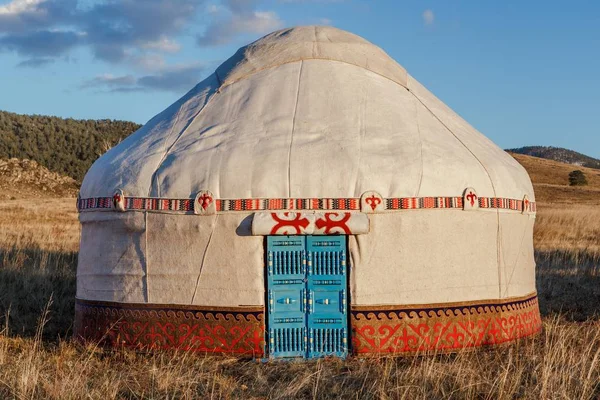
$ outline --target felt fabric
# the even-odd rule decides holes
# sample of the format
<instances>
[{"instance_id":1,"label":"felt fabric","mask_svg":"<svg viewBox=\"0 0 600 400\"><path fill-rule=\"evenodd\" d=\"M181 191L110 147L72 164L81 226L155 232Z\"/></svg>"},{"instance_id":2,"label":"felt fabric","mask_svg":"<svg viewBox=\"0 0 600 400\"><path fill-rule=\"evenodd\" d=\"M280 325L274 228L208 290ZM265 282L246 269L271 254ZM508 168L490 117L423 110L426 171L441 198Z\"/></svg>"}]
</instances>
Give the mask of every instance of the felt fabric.
<instances>
[{"instance_id":1,"label":"felt fabric","mask_svg":"<svg viewBox=\"0 0 600 400\"><path fill-rule=\"evenodd\" d=\"M479 196L535 200L530 177L517 162L442 103L379 48L351 34L327 27L308 27L276 32L244 48L188 93L96 161L83 181L81 198L111 196L120 188L126 196L180 198L192 198L205 189L218 199L259 198L360 198L363 193L375 190L382 198L442 196L461 197L466 187L473 187ZM90 300L231 306L264 304L264 238L251 235L252 214L246 212L212 215L175 215L157 212L91 212L81 213L82 233L78 275L78 297ZM506 298L535 292L532 234L534 217L507 210L424 209L370 214L369 234L349 237L352 304L422 304Z\"/></svg>"},{"instance_id":2,"label":"felt fabric","mask_svg":"<svg viewBox=\"0 0 600 400\"><path fill-rule=\"evenodd\" d=\"M406 87L389 78L395 75L372 72L376 65L398 66L389 56L369 58L368 68L355 63L327 59L304 57L306 35L300 35L297 43L292 40L296 35L291 34L270 36L253 44L252 57L240 59L232 69L248 68L252 71L235 77L234 82L225 86L213 73L181 99L95 162L82 183L81 198L111 196L120 188L128 196L180 198L194 197L200 190L209 190L218 198L329 197L358 197L372 189L385 197L459 196L466 187L474 187L480 196L536 199L528 175L516 161L458 116L410 76L406 77ZM297 50L297 61L253 69L259 53L269 65L278 37L284 38L288 53ZM330 31L333 38L340 32L333 28L321 28L323 35Z\"/></svg>"},{"instance_id":3,"label":"felt fabric","mask_svg":"<svg viewBox=\"0 0 600 400\"><path fill-rule=\"evenodd\" d=\"M253 214L249 213L234 213L205 216L131 212L125 213L90 212L82 215L82 242L78 273L78 298L92 300L218 306L264 305L265 276L264 237L251 235ZM532 233L534 218L513 211L436 209L432 210L409 210L369 215L370 229L368 234L349 236L350 283L352 304L365 305L396 305L437 303L512 298L535 292Z\"/></svg>"},{"instance_id":4,"label":"felt fabric","mask_svg":"<svg viewBox=\"0 0 600 400\"><path fill-rule=\"evenodd\" d=\"M224 87L247 77L259 71L298 61L318 59L323 60L338 61L358 66L385 77L402 86L407 87L407 75L406 70L389 57L383 50L362 38L351 33L325 26L304 26L277 31L267 35L259 40L241 48L217 69L216 74Z\"/></svg>"}]
</instances>

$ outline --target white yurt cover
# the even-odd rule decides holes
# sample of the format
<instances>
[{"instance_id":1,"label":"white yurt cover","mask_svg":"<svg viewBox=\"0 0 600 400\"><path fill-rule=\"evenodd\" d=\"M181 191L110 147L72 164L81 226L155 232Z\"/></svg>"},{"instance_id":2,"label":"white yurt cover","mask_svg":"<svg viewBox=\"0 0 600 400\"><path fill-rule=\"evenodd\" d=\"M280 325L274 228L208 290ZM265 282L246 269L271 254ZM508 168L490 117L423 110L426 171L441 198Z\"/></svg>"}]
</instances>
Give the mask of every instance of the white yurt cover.
<instances>
[{"instance_id":1,"label":"white yurt cover","mask_svg":"<svg viewBox=\"0 0 600 400\"><path fill-rule=\"evenodd\" d=\"M329 27L307 26L277 31L239 50L196 87L96 161L84 179L78 202L82 231L77 283L77 329L80 336L93 338L116 320L129 321L110 334L125 344L191 348L197 350L265 354L265 240L268 234L348 234L352 350L356 353L407 352L451 349L503 342L537 332L541 326L535 290L533 243L535 199L529 175L516 161L430 93L380 48L353 34ZM155 336L131 332L133 322L145 321L154 334L168 323L192 328L199 318L203 324L223 324L222 347L208 341L189 342L195 333ZM306 225L278 229L283 221L307 220ZM347 224L328 230L341 214L348 214ZM237 339L232 331L252 327ZM408 330L413 339L400 339ZM457 326L461 335L451 336Z\"/></svg>"}]
</instances>

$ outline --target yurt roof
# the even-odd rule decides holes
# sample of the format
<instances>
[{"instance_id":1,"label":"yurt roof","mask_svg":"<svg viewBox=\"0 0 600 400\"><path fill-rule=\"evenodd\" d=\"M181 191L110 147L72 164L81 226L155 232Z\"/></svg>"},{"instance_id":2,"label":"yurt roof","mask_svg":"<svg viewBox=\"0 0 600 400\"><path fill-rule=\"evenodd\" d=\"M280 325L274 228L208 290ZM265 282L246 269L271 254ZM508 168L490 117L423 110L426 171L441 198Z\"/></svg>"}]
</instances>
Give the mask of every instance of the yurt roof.
<instances>
[{"instance_id":1,"label":"yurt roof","mask_svg":"<svg viewBox=\"0 0 600 400\"><path fill-rule=\"evenodd\" d=\"M384 197L457 196L467 187L474 187L480 196L522 199L525 194L533 201L533 189L527 173L515 160L469 124L421 85L380 48L357 36L332 27L307 26L276 31L239 50L192 90L96 161L86 176L81 189L81 198L112 196L119 188L127 195L144 197L191 198L200 191L209 190L220 199L285 198L355 198L367 191L377 191Z\"/></svg>"}]
</instances>

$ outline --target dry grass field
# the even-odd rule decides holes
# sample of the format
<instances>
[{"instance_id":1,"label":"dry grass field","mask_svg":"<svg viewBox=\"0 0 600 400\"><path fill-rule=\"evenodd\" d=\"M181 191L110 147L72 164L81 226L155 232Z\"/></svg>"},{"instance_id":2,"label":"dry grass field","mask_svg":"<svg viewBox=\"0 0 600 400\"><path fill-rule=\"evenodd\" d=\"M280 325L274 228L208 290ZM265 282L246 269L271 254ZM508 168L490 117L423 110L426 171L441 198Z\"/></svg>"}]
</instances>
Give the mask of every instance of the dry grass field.
<instances>
[{"instance_id":1,"label":"dry grass field","mask_svg":"<svg viewBox=\"0 0 600 400\"><path fill-rule=\"evenodd\" d=\"M33 198L0 201L0 399L70 399L213 398L238 399L287 398L430 399L434 398L529 399L600 399L600 171L584 170L591 184L583 188L569 188L566 178L574 166L518 155L517 159L528 169L534 181L539 205L535 234L536 257L538 262L537 283L545 330L537 337L499 348L445 355L396 359L387 358L364 360L266 363L171 352L145 354L127 350L107 350L93 346L83 346L69 340L72 332L79 229L73 199Z\"/></svg>"}]
</instances>

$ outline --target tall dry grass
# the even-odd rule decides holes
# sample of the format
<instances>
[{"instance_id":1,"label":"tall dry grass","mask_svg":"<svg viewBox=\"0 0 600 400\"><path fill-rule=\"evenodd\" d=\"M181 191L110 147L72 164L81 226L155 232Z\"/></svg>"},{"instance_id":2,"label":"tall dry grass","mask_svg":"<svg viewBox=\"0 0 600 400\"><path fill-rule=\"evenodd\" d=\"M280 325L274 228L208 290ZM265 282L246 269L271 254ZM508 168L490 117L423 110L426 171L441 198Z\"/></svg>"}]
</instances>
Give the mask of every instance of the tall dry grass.
<instances>
[{"instance_id":1,"label":"tall dry grass","mask_svg":"<svg viewBox=\"0 0 600 400\"><path fill-rule=\"evenodd\" d=\"M560 250L565 252L584 253L600 256L600 206L581 205L568 207L558 207L548 205L540 210L536 218L535 233L534 238L535 244L535 248L540 251L549 251Z\"/></svg>"},{"instance_id":2,"label":"tall dry grass","mask_svg":"<svg viewBox=\"0 0 600 400\"><path fill-rule=\"evenodd\" d=\"M127 350L108 350L70 342L73 323L78 232L76 217L71 200L44 205L0 204L0 275L0 399L163 398L272 398L276 399L307 398L413 399L417 398L546 399L600 399L600 282L596 210L592 208L576 211L545 208L539 211L536 232L537 283L544 325L544 332L537 337L504 347L429 357L336 360L266 363L228 358L203 357L193 354L170 352L143 354Z\"/></svg>"},{"instance_id":3,"label":"tall dry grass","mask_svg":"<svg viewBox=\"0 0 600 400\"><path fill-rule=\"evenodd\" d=\"M52 251L65 251L74 252L78 251L80 230L76 208L76 198L59 199L55 198L33 198L31 199L6 200L0 201L0 248L10 248L14 247L25 249L33 247L38 249Z\"/></svg>"},{"instance_id":4,"label":"tall dry grass","mask_svg":"<svg viewBox=\"0 0 600 400\"><path fill-rule=\"evenodd\" d=\"M199 356L180 352L161 352L145 354L122 350L108 351L93 347L82 347L67 341L44 343L38 338L0 338L0 398L100 399L135 398L226 398L230 399L251 398L286 399L290 398L425 399L450 398L515 399L592 399L600 397L600 330L597 323L578 324L565 321L559 317L551 317L544 320L544 333L537 337L509 346L487 350L431 357L336 360L321 360L314 362L282 362L262 364L254 361Z\"/></svg>"}]
</instances>

